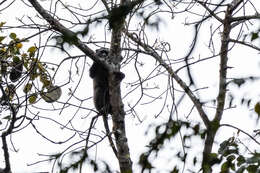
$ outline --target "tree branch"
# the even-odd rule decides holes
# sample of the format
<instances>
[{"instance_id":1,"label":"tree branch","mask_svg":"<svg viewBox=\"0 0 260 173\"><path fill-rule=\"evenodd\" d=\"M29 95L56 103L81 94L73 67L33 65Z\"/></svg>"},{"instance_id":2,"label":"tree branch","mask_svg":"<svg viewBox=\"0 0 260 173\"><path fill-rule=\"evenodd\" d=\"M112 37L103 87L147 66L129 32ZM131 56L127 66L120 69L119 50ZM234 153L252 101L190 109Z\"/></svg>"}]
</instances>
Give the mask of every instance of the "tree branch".
<instances>
[{"instance_id":1,"label":"tree branch","mask_svg":"<svg viewBox=\"0 0 260 173\"><path fill-rule=\"evenodd\" d=\"M260 14L256 14L254 15L243 16L237 17L232 17L231 21L233 22L236 21L246 21L256 19L260 19Z\"/></svg>"},{"instance_id":2,"label":"tree branch","mask_svg":"<svg viewBox=\"0 0 260 173\"><path fill-rule=\"evenodd\" d=\"M137 37L125 30L124 31L124 32L128 37L139 45L145 50L146 50L148 54L156 59L168 72L171 76L171 77L175 79L178 84L180 85L187 95L188 95L195 106L198 112L206 127L208 128L210 124L210 121L207 116L202 107L202 105L198 98L196 97L187 85L173 70L169 65L164 62L164 61L158 53L150 46L144 43L139 39Z\"/></svg>"},{"instance_id":3,"label":"tree branch","mask_svg":"<svg viewBox=\"0 0 260 173\"><path fill-rule=\"evenodd\" d=\"M226 126L232 128L236 129L236 130L240 131L246 135L253 140L256 144L260 145L260 141L259 143L255 138L245 131L239 128L229 124L220 124L220 127Z\"/></svg>"},{"instance_id":4,"label":"tree branch","mask_svg":"<svg viewBox=\"0 0 260 173\"><path fill-rule=\"evenodd\" d=\"M126 135L125 126L125 113L123 107L120 85L120 81L118 81L116 74L110 71L109 78L109 87L110 101L112 108L113 115L112 113L113 128L117 149L118 159L121 173L122 172L132 172L132 163L130 155L129 148ZM120 20L117 20L113 22L112 32L111 39L111 45L109 55L110 58L111 56L111 60L115 66L113 67L116 68L114 71L119 71L120 67L120 62L122 61L121 54L121 44L122 32L125 20L125 19L126 18L121 16ZM121 0L120 5L121 6L126 4L124 3L128 3L128 0Z\"/></svg>"},{"instance_id":5,"label":"tree branch","mask_svg":"<svg viewBox=\"0 0 260 173\"><path fill-rule=\"evenodd\" d=\"M232 16L232 10L228 6L226 13L224 21L221 44L220 53L220 62L219 81L219 90L217 100L217 104L216 113L213 121L218 122L221 120L224 108L225 103L227 82L226 83L227 71L228 51L228 47L231 29L231 22L230 20Z\"/></svg>"},{"instance_id":6,"label":"tree branch","mask_svg":"<svg viewBox=\"0 0 260 173\"><path fill-rule=\"evenodd\" d=\"M237 43L242 45L247 46L258 51L260 51L260 48L256 46L242 41L231 39L229 39L230 42Z\"/></svg>"},{"instance_id":7,"label":"tree branch","mask_svg":"<svg viewBox=\"0 0 260 173\"><path fill-rule=\"evenodd\" d=\"M217 99L217 106L215 115L213 121L211 121L210 126L207 130L207 134L204 147L203 154L202 166L203 172L207 172L211 173L212 171L211 159L212 159L210 154L211 154L214 141L218 128L219 130L219 125L222 118L223 113L225 104L227 83L226 76L227 78L227 70L228 52L228 48L229 40L231 29L231 23L232 13L234 9L231 9L231 5L230 7L229 5L226 11L223 23L223 29L221 41L220 56L220 60L219 81L219 89Z\"/></svg>"},{"instance_id":8,"label":"tree branch","mask_svg":"<svg viewBox=\"0 0 260 173\"><path fill-rule=\"evenodd\" d=\"M215 19L222 23L223 23L223 20L214 13L214 11L213 11L206 6L205 2L197 1L200 5L204 7L210 14L211 15L214 17L215 17Z\"/></svg>"},{"instance_id":9,"label":"tree branch","mask_svg":"<svg viewBox=\"0 0 260 173\"><path fill-rule=\"evenodd\" d=\"M106 62L101 60L96 56L95 57L95 52L86 45L78 38L77 39L76 33L68 29L64 26L57 20L46 11L37 1L38 0L28 0L39 14L47 21L54 30L71 39L70 41L79 49L83 52L94 61L97 62L101 63L103 65L108 69L109 69L109 67Z\"/></svg>"},{"instance_id":10,"label":"tree branch","mask_svg":"<svg viewBox=\"0 0 260 173\"><path fill-rule=\"evenodd\" d=\"M6 131L3 132L1 136L2 140L2 146L3 144L2 148L4 152L5 165L4 172L6 173L10 173L11 171L10 159L9 155L8 146L6 139L7 136L10 135L15 127L14 126L16 121L16 117L17 111L18 108L14 108L14 106L8 101L9 108L12 115L12 117L10 121L10 124ZM4 96L8 97L5 92L1 84L0 87L1 92L2 90L3 96Z\"/></svg>"}]
</instances>

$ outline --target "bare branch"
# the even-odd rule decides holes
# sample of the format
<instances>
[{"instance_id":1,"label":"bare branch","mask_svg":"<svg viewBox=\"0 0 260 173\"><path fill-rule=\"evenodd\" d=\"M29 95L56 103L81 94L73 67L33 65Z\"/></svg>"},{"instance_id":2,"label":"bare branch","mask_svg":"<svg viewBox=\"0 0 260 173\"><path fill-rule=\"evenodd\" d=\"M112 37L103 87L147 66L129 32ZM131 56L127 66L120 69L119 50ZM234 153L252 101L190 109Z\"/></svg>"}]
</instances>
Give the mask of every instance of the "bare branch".
<instances>
[{"instance_id":1,"label":"bare branch","mask_svg":"<svg viewBox=\"0 0 260 173\"><path fill-rule=\"evenodd\" d=\"M88 56L95 61L98 62L102 63L105 67L109 67L103 62L101 62L99 58L95 56L95 52L86 45L79 39L77 38L76 33L68 29L60 23L43 8L36 0L29 0L29 1L42 17L50 24L53 29L59 32L65 36L67 36L70 38L71 38L72 43Z\"/></svg>"},{"instance_id":2,"label":"bare branch","mask_svg":"<svg viewBox=\"0 0 260 173\"><path fill-rule=\"evenodd\" d=\"M223 23L223 20L214 13L214 11L213 11L207 7L205 3L200 1L196 1L205 8L210 14L211 15L214 17L215 17L215 20L216 18L219 22Z\"/></svg>"},{"instance_id":3,"label":"bare branch","mask_svg":"<svg viewBox=\"0 0 260 173\"><path fill-rule=\"evenodd\" d=\"M232 39L229 39L230 43L231 42L237 43L242 45L247 46L256 50L260 51L260 48L251 44L241 41Z\"/></svg>"},{"instance_id":4,"label":"bare branch","mask_svg":"<svg viewBox=\"0 0 260 173\"><path fill-rule=\"evenodd\" d=\"M235 10L243 1L244 0L234 0L231 2L231 6L230 7L231 11Z\"/></svg>"},{"instance_id":5,"label":"bare branch","mask_svg":"<svg viewBox=\"0 0 260 173\"><path fill-rule=\"evenodd\" d=\"M227 87L227 74L228 48L229 40L231 29L231 22L230 20L232 16L232 11L234 10L233 8L232 10L230 6L228 6L223 23L224 24L223 29L221 41L220 56L220 60L219 81L219 89L217 99L217 106L215 116L208 129L207 130L207 135L205 141L203 153L203 157L202 166L203 172L209 172L211 173L212 171L210 160L211 158L210 154L212 151L212 149L215 137L218 129L219 129L219 125L222 118L223 113L225 104Z\"/></svg>"},{"instance_id":6,"label":"bare branch","mask_svg":"<svg viewBox=\"0 0 260 173\"><path fill-rule=\"evenodd\" d=\"M231 21L233 22L236 21L244 21L256 19L260 19L260 14L256 14L254 15L243 16L237 17L232 17Z\"/></svg>"},{"instance_id":7,"label":"bare branch","mask_svg":"<svg viewBox=\"0 0 260 173\"><path fill-rule=\"evenodd\" d=\"M146 44L142 42L133 34L128 32L129 31L124 30L124 32L128 37L139 45L145 50L147 51L147 55L148 54L156 59L168 72L171 76L173 78L177 81L177 82L187 94L190 98L194 104L200 115L206 127L208 128L210 124L210 121L207 116L202 107L202 105L198 98L196 97L184 81L175 73L171 67L167 64L163 60L160 55L157 54L157 53L153 48Z\"/></svg>"},{"instance_id":8,"label":"bare branch","mask_svg":"<svg viewBox=\"0 0 260 173\"><path fill-rule=\"evenodd\" d=\"M215 122L220 122L220 120L221 120L224 108L226 95L226 89L227 85L226 84L227 70L228 52L228 48L229 40L231 29L231 23L230 19L232 15L232 12L230 8L228 8L225 16L223 29L222 36L220 54L220 62L219 81L219 88L217 100L217 104L216 113L214 119Z\"/></svg>"},{"instance_id":9,"label":"bare branch","mask_svg":"<svg viewBox=\"0 0 260 173\"><path fill-rule=\"evenodd\" d=\"M260 145L260 142L259 142L252 136L250 134L239 128L229 124L220 124L220 127L226 126L229 127L236 129L239 131L240 131L246 135L250 138L256 143L259 145Z\"/></svg>"}]
</instances>

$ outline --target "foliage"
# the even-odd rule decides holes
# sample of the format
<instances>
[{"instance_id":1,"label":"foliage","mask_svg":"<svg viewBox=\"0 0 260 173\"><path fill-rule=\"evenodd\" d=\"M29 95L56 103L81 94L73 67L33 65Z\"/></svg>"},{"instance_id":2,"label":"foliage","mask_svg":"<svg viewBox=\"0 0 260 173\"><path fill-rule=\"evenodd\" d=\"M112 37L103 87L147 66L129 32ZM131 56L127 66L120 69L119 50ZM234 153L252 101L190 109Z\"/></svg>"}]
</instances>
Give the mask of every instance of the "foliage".
<instances>
[{"instance_id":1,"label":"foliage","mask_svg":"<svg viewBox=\"0 0 260 173\"><path fill-rule=\"evenodd\" d=\"M219 148L218 153L224 162L221 165L221 173L231 172L231 170L235 172L240 173L244 172L246 170L250 173L255 173L260 172L260 156L258 152L256 151L245 156L239 152L239 145L240 141L235 139L236 138L232 137L221 143Z\"/></svg>"},{"instance_id":2,"label":"foliage","mask_svg":"<svg viewBox=\"0 0 260 173\"><path fill-rule=\"evenodd\" d=\"M1 58L1 87L6 87L8 90L8 86L12 84L9 83L14 83L22 77L21 82L22 84L25 83L23 91L28 97L31 104L35 103L38 95L40 92L42 97L46 102L47 99L43 92L45 88L49 88L53 86L51 77L47 69L48 67L47 65L39 61L35 56L38 49L34 46L29 47L26 52L22 52L23 42L28 42L28 40L19 38L16 33L10 33L9 36L10 40L8 44L3 42L7 39L7 36L1 36ZM37 79L43 84L40 90L36 87L35 83ZM49 95L53 95L50 91L45 92ZM5 101L13 101L13 96L12 98ZM57 101L59 97L58 98L49 102ZM1 22L1 26L3 26L5 22ZM23 66L26 69L23 72ZM8 75L10 80L8 80ZM5 94L8 96L9 94Z\"/></svg>"}]
</instances>

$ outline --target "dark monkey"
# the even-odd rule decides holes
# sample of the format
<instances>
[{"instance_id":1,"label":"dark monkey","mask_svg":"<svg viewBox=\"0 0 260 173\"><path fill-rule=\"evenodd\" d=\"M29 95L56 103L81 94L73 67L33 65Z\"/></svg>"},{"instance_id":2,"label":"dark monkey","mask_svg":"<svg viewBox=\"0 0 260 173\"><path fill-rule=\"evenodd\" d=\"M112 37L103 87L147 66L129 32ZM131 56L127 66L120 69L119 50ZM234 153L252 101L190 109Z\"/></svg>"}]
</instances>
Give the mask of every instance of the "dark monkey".
<instances>
[{"instance_id":1,"label":"dark monkey","mask_svg":"<svg viewBox=\"0 0 260 173\"><path fill-rule=\"evenodd\" d=\"M95 62L94 62L90 69L90 76L93 80L93 90L94 92L93 99L95 107L99 113L104 114L111 114L111 107L109 103L109 97L108 78L108 70L107 70L101 65Z\"/></svg>"},{"instance_id":2,"label":"dark monkey","mask_svg":"<svg viewBox=\"0 0 260 173\"><path fill-rule=\"evenodd\" d=\"M94 103L95 107L99 113L107 115L112 113L112 108L110 102L109 96L108 77L109 74L107 69L105 68L100 64L96 62L94 62L89 71L90 75L90 76L93 80L94 98ZM108 58L109 50L104 48L103 48L96 50L97 57L98 56L102 58ZM115 72L116 78L119 82L120 81L126 76L121 72Z\"/></svg>"},{"instance_id":3,"label":"dark monkey","mask_svg":"<svg viewBox=\"0 0 260 173\"><path fill-rule=\"evenodd\" d=\"M107 116L108 114L112 114L112 107L110 103L109 92L109 86L108 81L109 73L107 69L101 64L94 62L89 71L90 76L93 80L93 88L94 92L93 97L95 107L100 114L102 115L105 128L111 146L115 155L117 156L117 151L112 139L109 128L108 123ZM109 50L104 48L103 48L96 50L96 55L100 57L100 58L104 58L107 59L109 54ZM116 78L119 82L126 76L121 72L115 72Z\"/></svg>"}]
</instances>

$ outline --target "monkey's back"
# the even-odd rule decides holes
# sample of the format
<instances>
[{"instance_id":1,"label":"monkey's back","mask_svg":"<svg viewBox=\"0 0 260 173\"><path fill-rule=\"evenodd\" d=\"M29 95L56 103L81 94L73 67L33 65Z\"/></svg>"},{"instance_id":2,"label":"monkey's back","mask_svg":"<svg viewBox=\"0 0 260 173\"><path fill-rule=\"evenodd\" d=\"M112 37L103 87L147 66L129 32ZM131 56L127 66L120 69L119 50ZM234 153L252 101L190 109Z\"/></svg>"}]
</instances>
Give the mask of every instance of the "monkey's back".
<instances>
[{"instance_id":1,"label":"monkey's back","mask_svg":"<svg viewBox=\"0 0 260 173\"><path fill-rule=\"evenodd\" d=\"M90 69L90 76L93 80L94 96L93 97L94 104L97 111L103 114L107 114L111 113L111 108L109 98L108 78L108 71L101 65L95 62L94 62Z\"/></svg>"}]
</instances>

